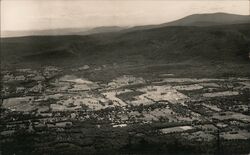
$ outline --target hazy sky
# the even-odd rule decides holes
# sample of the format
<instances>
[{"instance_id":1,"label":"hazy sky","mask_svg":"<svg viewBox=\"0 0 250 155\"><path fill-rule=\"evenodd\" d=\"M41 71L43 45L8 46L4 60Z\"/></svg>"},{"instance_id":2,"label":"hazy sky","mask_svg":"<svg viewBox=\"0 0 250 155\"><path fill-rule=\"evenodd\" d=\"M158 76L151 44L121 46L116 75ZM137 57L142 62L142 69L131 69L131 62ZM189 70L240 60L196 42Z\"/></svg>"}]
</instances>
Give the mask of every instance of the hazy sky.
<instances>
[{"instance_id":1,"label":"hazy sky","mask_svg":"<svg viewBox=\"0 0 250 155\"><path fill-rule=\"evenodd\" d=\"M195 13L204 13L223 12L248 15L249 5L248 0L1 0L1 30L30 30L45 29L66 28L85 27L108 26L114 25L119 26L130 26L162 23L174 20Z\"/></svg>"}]
</instances>

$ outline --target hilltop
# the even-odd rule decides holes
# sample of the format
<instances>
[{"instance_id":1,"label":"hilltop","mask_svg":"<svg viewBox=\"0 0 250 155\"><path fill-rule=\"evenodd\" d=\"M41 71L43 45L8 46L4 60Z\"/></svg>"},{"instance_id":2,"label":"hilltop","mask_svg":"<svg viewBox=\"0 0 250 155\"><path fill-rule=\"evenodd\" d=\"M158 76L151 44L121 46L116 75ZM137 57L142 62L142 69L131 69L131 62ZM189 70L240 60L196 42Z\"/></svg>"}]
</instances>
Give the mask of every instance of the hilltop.
<instances>
[{"instance_id":1,"label":"hilltop","mask_svg":"<svg viewBox=\"0 0 250 155\"><path fill-rule=\"evenodd\" d=\"M241 15L222 13L214 13L212 14L197 14L191 15L175 21L168 23L162 24L162 26L207 26L222 25L239 24L250 23L250 16L246 15Z\"/></svg>"}]
</instances>

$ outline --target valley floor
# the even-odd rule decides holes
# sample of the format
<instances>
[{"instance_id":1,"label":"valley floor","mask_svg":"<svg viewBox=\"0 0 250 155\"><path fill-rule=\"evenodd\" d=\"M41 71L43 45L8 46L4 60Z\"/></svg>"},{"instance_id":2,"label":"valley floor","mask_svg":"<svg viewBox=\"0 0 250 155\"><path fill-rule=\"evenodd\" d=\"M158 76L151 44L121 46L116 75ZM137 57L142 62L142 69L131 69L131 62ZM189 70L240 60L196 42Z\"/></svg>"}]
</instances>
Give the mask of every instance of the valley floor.
<instances>
[{"instance_id":1,"label":"valley floor","mask_svg":"<svg viewBox=\"0 0 250 155\"><path fill-rule=\"evenodd\" d=\"M46 66L36 70L28 68L9 70L2 70L2 82L0 112L0 154L84 154L137 154L161 154L165 153L176 154L246 154L250 153L250 77L231 76L216 78L195 78L181 77L172 72L163 72L148 76L131 73L117 74L112 67L104 65L97 67L84 65L80 67L71 68L67 70L53 66Z\"/></svg>"}]
</instances>

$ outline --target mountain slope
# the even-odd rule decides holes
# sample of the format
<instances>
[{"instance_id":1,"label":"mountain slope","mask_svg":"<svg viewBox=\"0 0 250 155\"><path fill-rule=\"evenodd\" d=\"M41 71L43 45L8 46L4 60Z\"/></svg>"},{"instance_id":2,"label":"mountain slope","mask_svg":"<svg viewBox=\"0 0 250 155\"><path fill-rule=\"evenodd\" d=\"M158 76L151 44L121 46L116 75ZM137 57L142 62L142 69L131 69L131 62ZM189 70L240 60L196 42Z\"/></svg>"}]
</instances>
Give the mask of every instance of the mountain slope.
<instances>
[{"instance_id":1,"label":"mountain slope","mask_svg":"<svg viewBox=\"0 0 250 155\"><path fill-rule=\"evenodd\" d=\"M111 65L115 63L119 66L134 66L134 68L139 68L136 66L149 66L135 73L145 72L150 67L155 69L150 69L150 73L154 70L163 71L167 69L172 72L183 74L217 74L232 73L250 76L250 61L249 57L250 47L250 24L235 24L233 25L207 26L205 27L183 26L170 26L126 32L122 32L99 34L84 36L36 36L30 37L8 38L1 39L1 62L3 68L22 67L40 67L44 65L54 65L64 67L80 66L87 64L96 66L105 65Z\"/></svg>"},{"instance_id":2,"label":"mountain slope","mask_svg":"<svg viewBox=\"0 0 250 155\"><path fill-rule=\"evenodd\" d=\"M211 27L165 27L125 33L118 33L106 35L80 36L55 36L12 38L2 39L2 55L9 61L13 61L7 59L12 55L19 59L27 57L31 58L32 56L39 55L43 53L57 53L59 58L61 57L60 52L65 53L75 53L72 55L80 55L83 59L87 58L89 59L94 57L98 59L117 61L122 61L127 58L135 58L147 60L158 61L160 60L168 62L168 61L175 62L190 59L195 57L209 61L213 60L224 61L240 61L248 58L250 33L250 24L244 24L240 25L223 26Z\"/></svg>"}]
</instances>

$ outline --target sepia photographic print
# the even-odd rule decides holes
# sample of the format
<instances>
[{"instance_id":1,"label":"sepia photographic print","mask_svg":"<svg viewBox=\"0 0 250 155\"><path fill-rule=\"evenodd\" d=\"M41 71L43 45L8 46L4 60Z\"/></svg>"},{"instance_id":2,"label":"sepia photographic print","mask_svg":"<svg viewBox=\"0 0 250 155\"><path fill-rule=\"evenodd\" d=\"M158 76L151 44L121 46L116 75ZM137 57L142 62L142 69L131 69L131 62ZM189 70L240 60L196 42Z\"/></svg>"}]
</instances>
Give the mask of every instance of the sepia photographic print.
<instances>
[{"instance_id":1,"label":"sepia photographic print","mask_svg":"<svg viewBox=\"0 0 250 155\"><path fill-rule=\"evenodd\" d=\"M250 0L1 0L1 67L0 134L0 155L181 155L250 155Z\"/></svg>"}]
</instances>

